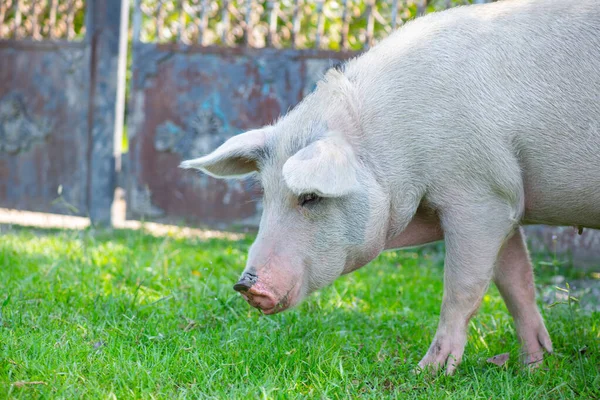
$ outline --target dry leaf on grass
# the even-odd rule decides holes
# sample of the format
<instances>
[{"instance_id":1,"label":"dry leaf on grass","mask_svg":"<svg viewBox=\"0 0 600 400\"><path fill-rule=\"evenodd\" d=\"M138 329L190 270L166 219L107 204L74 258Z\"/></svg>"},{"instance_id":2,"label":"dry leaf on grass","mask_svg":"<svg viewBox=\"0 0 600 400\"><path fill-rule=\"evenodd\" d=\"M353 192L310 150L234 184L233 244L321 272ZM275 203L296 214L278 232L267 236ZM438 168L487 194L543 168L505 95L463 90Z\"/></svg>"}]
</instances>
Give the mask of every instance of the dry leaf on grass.
<instances>
[{"instance_id":1,"label":"dry leaf on grass","mask_svg":"<svg viewBox=\"0 0 600 400\"><path fill-rule=\"evenodd\" d=\"M492 363L499 366L502 366L508 361L509 357L509 353L503 353L487 359L487 363Z\"/></svg>"},{"instance_id":2,"label":"dry leaf on grass","mask_svg":"<svg viewBox=\"0 0 600 400\"><path fill-rule=\"evenodd\" d=\"M16 381L18 382L14 382L12 385L16 387L23 387L29 385L46 385L46 382L40 381L28 381L30 382L24 381Z\"/></svg>"}]
</instances>

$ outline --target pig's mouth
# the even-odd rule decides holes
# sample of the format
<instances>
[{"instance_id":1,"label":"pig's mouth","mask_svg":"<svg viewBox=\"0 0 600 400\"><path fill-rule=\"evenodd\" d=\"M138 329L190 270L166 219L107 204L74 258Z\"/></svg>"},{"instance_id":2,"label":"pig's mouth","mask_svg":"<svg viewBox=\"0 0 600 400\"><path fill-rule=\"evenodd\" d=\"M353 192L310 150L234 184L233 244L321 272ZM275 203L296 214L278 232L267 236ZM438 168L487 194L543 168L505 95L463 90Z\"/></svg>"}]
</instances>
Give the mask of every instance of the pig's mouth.
<instances>
[{"instance_id":1,"label":"pig's mouth","mask_svg":"<svg viewBox=\"0 0 600 400\"><path fill-rule=\"evenodd\" d=\"M278 303L273 308L267 309L262 309L262 312L267 315L275 314L285 310L296 304L295 300L297 300L298 291L297 289L300 285L296 284L289 289Z\"/></svg>"}]
</instances>

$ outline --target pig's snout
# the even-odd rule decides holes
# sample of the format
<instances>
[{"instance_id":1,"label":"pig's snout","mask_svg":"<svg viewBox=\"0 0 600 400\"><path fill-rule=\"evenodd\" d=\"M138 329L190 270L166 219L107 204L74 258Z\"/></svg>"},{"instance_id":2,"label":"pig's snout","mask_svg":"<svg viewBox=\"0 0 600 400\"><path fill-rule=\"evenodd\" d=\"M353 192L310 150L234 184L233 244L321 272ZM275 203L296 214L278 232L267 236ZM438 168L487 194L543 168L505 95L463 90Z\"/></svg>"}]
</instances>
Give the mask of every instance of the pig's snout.
<instances>
[{"instance_id":1,"label":"pig's snout","mask_svg":"<svg viewBox=\"0 0 600 400\"><path fill-rule=\"evenodd\" d=\"M234 290L240 292L246 292L255 284L258 279L258 276L252 273L244 273L241 278L233 287Z\"/></svg>"},{"instance_id":2,"label":"pig's snout","mask_svg":"<svg viewBox=\"0 0 600 400\"><path fill-rule=\"evenodd\" d=\"M264 285L264 282L259 282L258 275L253 272L245 272L237 283L233 287L234 290L238 291L247 302L252 306L259 309L266 314L273 314L285 308L284 306L278 298L268 286Z\"/></svg>"}]
</instances>

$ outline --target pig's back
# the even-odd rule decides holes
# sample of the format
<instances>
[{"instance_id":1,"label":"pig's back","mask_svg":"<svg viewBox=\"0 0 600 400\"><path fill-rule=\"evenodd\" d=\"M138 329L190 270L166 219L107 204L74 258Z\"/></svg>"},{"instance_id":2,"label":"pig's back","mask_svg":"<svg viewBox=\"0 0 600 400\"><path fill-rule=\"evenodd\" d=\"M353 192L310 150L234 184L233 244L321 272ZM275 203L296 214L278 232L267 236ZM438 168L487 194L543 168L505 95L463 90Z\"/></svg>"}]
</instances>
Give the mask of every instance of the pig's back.
<instances>
[{"instance_id":1,"label":"pig's back","mask_svg":"<svg viewBox=\"0 0 600 400\"><path fill-rule=\"evenodd\" d=\"M418 160L419 166L433 171L442 164L447 175L440 174L439 179L448 179L447 174L468 171L473 177L478 169L488 175L501 175L508 161L506 156L509 151L521 170L525 194L525 219L529 222L557 224L577 224L600 227L600 1L585 0L575 2L510 0L483 6L469 6L421 18L388 38L370 52L349 65L347 74L358 86L369 130L375 132L370 145L375 146L383 140L391 141ZM391 158L394 150L387 150ZM433 185L437 176L431 176Z\"/></svg>"}]
</instances>

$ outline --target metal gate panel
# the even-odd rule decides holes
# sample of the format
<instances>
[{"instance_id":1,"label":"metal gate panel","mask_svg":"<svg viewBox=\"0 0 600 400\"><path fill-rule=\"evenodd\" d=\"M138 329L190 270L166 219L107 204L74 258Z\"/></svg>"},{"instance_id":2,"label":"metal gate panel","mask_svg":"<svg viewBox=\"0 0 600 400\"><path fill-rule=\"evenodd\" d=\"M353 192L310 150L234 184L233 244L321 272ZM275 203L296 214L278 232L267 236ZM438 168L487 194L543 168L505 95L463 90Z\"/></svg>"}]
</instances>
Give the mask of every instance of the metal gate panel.
<instances>
[{"instance_id":1,"label":"metal gate panel","mask_svg":"<svg viewBox=\"0 0 600 400\"><path fill-rule=\"evenodd\" d=\"M115 110L121 0L90 0L86 8L82 1L51 3L41 1L33 8L22 2L10 2L0 5L2 19L11 16L12 20L0 20L0 207L34 211L87 216L98 222L109 222L114 190L114 146ZM75 12L84 13L85 8L85 24L78 41L74 23ZM42 11L47 5L55 13L52 19Z\"/></svg>"},{"instance_id":2,"label":"metal gate panel","mask_svg":"<svg viewBox=\"0 0 600 400\"><path fill-rule=\"evenodd\" d=\"M85 43L65 43L58 45L44 43L0 42L0 206L14 209L85 215L87 196L86 182L88 173L87 152L88 145L87 126L89 99L89 49Z\"/></svg>"},{"instance_id":3,"label":"metal gate panel","mask_svg":"<svg viewBox=\"0 0 600 400\"><path fill-rule=\"evenodd\" d=\"M128 188L128 217L219 227L226 227L234 224L255 225L260 209L258 190L251 188L251 181L225 181L180 170L176 168L182 160L207 154L235 134L270 123L302 99L331 64L332 52L303 52L292 50L183 47L176 45L134 44L132 85L128 123L130 142L130 170Z\"/></svg>"}]
</instances>

